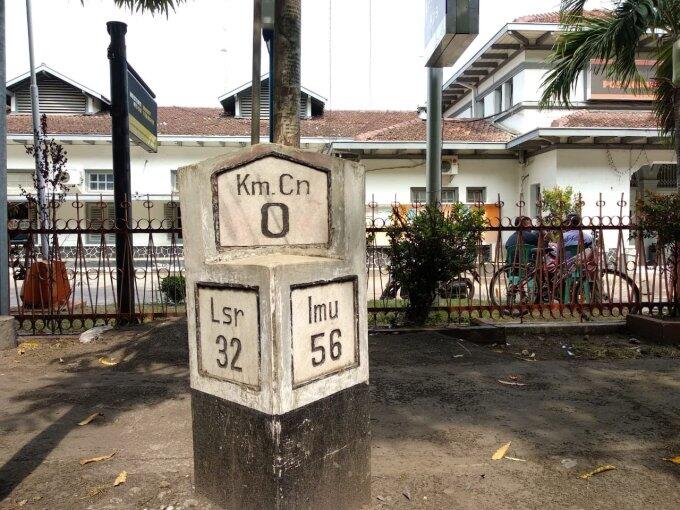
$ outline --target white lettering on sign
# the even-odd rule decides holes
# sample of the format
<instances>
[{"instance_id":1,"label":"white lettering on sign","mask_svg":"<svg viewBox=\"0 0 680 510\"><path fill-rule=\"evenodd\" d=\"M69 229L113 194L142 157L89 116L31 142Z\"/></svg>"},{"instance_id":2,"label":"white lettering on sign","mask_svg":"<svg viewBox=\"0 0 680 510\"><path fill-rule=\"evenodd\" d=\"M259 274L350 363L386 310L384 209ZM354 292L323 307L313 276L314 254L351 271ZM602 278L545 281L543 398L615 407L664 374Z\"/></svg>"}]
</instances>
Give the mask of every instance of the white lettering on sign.
<instances>
[{"instance_id":1,"label":"white lettering on sign","mask_svg":"<svg viewBox=\"0 0 680 510\"><path fill-rule=\"evenodd\" d=\"M356 279L293 288L291 292L291 306L293 366L293 387L299 386L358 365L357 329L358 323L356 295Z\"/></svg>"},{"instance_id":2,"label":"white lettering on sign","mask_svg":"<svg viewBox=\"0 0 680 510\"><path fill-rule=\"evenodd\" d=\"M216 284L197 284L197 315L198 369L202 375L239 384L258 389L260 373L260 349L258 295L257 290L220 286Z\"/></svg>"},{"instance_id":3,"label":"white lettering on sign","mask_svg":"<svg viewBox=\"0 0 680 510\"><path fill-rule=\"evenodd\" d=\"M329 240L329 173L283 159L269 157L217 175L218 224L216 228L220 247L230 247L327 244Z\"/></svg>"}]
</instances>

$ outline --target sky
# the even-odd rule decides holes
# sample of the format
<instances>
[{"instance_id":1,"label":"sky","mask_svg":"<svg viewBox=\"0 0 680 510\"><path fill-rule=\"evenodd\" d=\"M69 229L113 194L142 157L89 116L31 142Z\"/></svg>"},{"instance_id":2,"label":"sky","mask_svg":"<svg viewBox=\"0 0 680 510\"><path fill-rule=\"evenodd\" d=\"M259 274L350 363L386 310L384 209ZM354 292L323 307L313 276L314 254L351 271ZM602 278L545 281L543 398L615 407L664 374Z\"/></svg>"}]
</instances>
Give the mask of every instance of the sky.
<instances>
[{"instance_id":1,"label":"sky","mask_svg":"<svg viewBox=\"0 0 680 510\"><path fill-rule=\"evenodd\" d=\"M158 105L219 107L217 97L251 80L252 0L188 0L167 17L135 14L115 7L110 0L60 0L32 0L36 65L43 63L105 96L110 97L106 23L112 19L128 23L127 48L128 60L156 93ZM426 102L426 74L424 66L424 18L425 0L302 0L302 85L327 98L327 109L413 110ZM460 60L460 65L506 23L521 15L557 10L560 0L480 0L480 35ZM6 3L7 76L8 80L29 70L25 1L11 0ZM609 4L609 0L591 0L589 8ZM263 73L268 69L267 54L263 44ZM444 69L445 81L456 67Z\"/></svg>"}]
</instances>

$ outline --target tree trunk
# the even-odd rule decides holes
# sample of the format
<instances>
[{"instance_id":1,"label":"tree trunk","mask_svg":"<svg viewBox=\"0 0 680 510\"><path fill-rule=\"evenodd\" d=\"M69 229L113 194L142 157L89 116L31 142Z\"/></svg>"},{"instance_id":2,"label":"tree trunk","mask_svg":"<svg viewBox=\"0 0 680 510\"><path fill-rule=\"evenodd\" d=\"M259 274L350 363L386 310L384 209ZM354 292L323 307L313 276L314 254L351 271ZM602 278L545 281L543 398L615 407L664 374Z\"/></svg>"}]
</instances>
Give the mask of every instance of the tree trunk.
<instances>
[{"instance_id":1,"label":"tree trunk","mask_svg":"<svg viewBox=\"0 0 680 510\"><path fill-rule=\"evenodd\" d=\"M680 194L680 85L676 85L674 91L674 116L675 138L676 164L676 192ZM673 279L674 301L672 315L677 316L680 312L680 241L676 240L674 246L673 254L674 252L673 269L672 273Z\"/></svg>"},{"instance_id":2,"label":"tree trunk","mask_svg":"<svg viewBox=\"0 0 680 510\"><path fill-rule=\"evenodd\" d=\"M274 123L274 142L289 146L300 147L300 66L301 44L301 0L277 0L275 5L274 66L274 82L273 103L274 110L270 117Z\"/></svg>"}]
</instances>

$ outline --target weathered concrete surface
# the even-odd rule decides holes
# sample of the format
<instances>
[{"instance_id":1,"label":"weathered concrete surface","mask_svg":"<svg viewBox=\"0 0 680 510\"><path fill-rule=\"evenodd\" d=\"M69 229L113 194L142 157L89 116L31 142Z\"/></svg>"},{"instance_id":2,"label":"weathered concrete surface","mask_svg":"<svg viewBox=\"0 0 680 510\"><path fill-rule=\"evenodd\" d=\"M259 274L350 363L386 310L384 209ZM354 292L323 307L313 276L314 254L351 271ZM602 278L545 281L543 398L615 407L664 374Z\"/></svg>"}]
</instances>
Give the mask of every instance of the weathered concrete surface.
<instances>
[{"instance_id":1,"label":"weathered concrete surface","mask_svg":"<svg viewBox=\"0 0 680 510\"><path fill-rule=\"evenodd\" d=\"M13 316L0 316L0 350L13 348L17 346L16 323Z\"/></svg>"},{"instance_id":2,"label":"weathered concrete surface","mask_svg":"<svg viewBox=\"0 0 680 510\"><path fill-rule=\"evenodd\" d=\"M626 318L626 325L631 334L636 335L649 341L663 345L680 345L680 319L676 318L660 318L648 315L630 314Z\"/></svg>"},{"instance_id":3,"label":"weathered concrete surface","mask_svg":"<svg viewBox=\"0 0 680 510\"><path fill-rule=\"evenodd\" d=\"M372 491L371 508L422 509L579 509L676 509L680 496L680 467L661 459L680 454L680 360L660 356L651 345L629 345L644 352L639 359L593 361L568 356L560 346L578 337L528 335L524 338L509 336L510 347L481 347L468 342L456 342L432 332L412 335L371 336L371 386L370 390ZM108 332L97 344L79 344L77 338L41 340L39 349L0 351L0 509L30 508L55 510L116 509L213 509L217 508L193 493L193 461L186 322L147 325L133 331ZM512 441L510 455L527 461L490 461L492 453L506 441ZM586 480L577 479L579 473L608 462L618 469ZM589 341L597 348L617 341L627 345L629 336L591 337ZM113 459L80 467L78 459L115 452ZM99 410L104 416L81 428L77 422ZM512 387L497 382L516 375L526 386ZM526 349L536 353L537 362L526 362L517 354ZM116 475L125 469L128 482L113 488ZM109 368L97 361L103 356L121 361Z\"/></svg>"}]
</instances>

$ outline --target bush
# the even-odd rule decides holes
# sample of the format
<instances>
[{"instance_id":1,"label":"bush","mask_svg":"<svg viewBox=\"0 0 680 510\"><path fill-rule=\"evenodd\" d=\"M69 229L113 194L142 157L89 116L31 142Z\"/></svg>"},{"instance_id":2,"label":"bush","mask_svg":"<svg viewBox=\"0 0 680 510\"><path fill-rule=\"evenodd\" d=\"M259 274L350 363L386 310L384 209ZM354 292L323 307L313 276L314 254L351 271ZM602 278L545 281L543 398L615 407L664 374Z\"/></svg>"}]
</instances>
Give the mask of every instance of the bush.
<instances>
[{"instance_id":1,"label":"bush","mask_svg":"<svg viewBox=\"0 0 680 510\"><path fill-rule=\"evenodd\" d=\"M184 302L185 298L186 284L185 277L180 275L181 276L168 276L161 281L161 290L165 296L168 302L175 304Z\"/></svg>"},{"instance_id":2,"label":"bush","mask_svg":"<svg viewBox=\"0 0 680 510\"><path fill-rule=\"evenodd\" d=\"M425 323L441 282L445 282L463 272L473 268L477 246L486 224L483 209L474 207L470 208L462 204L454 204L446 214L435 206L425 206L415 214L402 215L397 209L393 211L393 222L387 233L389 238L392 276L410 299L405 311L405 322L410 325L421 325Z\"/></svg>"},{"instance_id":3,"label":"bush","mask_svg":"<svg viewBox=\"0 0 680 510\"><path fill-rule=\"evenodd\" d=\"M657 238L659 250L669 247L670 256L667 262L671 269L672 283L672 294L673 307L671 311L672 316L680 316L680 190L668 195L649 193L642 199L638 200L636 207L638 219L639 235L650 238Z\"/></svg>"}]
</instances>

